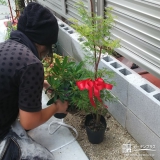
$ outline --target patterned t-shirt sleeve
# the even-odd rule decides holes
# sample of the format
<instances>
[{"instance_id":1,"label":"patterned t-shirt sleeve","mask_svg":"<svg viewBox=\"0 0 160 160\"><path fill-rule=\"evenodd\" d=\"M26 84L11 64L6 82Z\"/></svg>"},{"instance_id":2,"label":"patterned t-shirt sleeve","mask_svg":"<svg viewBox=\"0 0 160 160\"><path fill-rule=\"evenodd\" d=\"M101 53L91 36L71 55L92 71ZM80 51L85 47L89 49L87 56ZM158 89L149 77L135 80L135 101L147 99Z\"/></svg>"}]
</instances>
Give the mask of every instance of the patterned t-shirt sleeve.
<instances>
[{"instance_id":1,"label":"patterned t-shirt sleeve","mask_svg":"<svg viewBox=\"0 0 160 160\"><path fill-rule=\"evenodd\" d=\"M30 112L34 112L39 111L43 108L42 107L41 101L42 93L44 78L44 74L43 67L41 63L34 63L36 64L32 64L22 69L21 68L20 75L21 75L19 89L19 108L25 111Z\"/></svg>"}]
</instances>

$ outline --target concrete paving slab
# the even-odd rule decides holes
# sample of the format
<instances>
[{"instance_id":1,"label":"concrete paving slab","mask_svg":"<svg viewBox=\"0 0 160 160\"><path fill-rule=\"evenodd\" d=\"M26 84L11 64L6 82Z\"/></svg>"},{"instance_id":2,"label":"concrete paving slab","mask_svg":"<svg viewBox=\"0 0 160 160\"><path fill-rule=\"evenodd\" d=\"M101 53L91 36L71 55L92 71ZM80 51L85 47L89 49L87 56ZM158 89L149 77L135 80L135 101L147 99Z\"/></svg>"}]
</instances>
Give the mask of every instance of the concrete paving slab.
<instances>
[{"instance_id":1,"label":"concrete paving slab","mask_svg":"<svg viewBox=\"0 0 160 160\"><path fill-rule=\"evenodd\" d=\"M74 139L74 137L68 128L62 126L53 134L49 134L49 132L48 127L51 122L58 122L62 121L58 119L53 116L51 119L44 124L28 132L29 135L37 142L41 144L51 151L51 150L55 150L56 151L52 152L56 160L89 160L80 146L77 141L75 141L66 146L61 148L57 150L56 149L66 144ZM43 91L42 98L42 106L43 108L47 107L46 104L48 100L48 98ZM51 132L55 130L58 126L59 125L55 124L51 126Z\"/></svg>"}]
</instances>

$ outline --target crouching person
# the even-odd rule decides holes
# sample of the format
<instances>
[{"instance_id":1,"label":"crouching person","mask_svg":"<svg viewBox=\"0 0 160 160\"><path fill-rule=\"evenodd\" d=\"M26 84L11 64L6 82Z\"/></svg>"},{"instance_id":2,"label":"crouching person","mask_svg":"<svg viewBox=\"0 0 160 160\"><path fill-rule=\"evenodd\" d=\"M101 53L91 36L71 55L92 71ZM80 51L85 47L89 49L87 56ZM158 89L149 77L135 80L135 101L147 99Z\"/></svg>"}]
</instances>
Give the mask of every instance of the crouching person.
<instances>
[{"instance_id":1,"label":"crouching person","mask_svg":"<svg viewBox=\"0 0 160 160\"><path fill-rule=\"evenodd\" d=\"M35 3L29 3L19 18L16 31L12 31L10 37L6 42L0 43L0 160L53 160L54 158L52 154L44 147L37 143L28 136L26 130L30 130L35 128L44 123L56 113L65 113L68 107L67 102L62 103L60 100L46 108L42 110L41 101L42 91L44 83L44 73L43 66L40 60L44 57L51 52L51 46L57 42L58 32L58 24L56 19L50 11L44 7L39 4ZM20 123L17 119L18 115L20 119ZM47 87L46 82L44 87Z\"/></svg>"}]
</instances>

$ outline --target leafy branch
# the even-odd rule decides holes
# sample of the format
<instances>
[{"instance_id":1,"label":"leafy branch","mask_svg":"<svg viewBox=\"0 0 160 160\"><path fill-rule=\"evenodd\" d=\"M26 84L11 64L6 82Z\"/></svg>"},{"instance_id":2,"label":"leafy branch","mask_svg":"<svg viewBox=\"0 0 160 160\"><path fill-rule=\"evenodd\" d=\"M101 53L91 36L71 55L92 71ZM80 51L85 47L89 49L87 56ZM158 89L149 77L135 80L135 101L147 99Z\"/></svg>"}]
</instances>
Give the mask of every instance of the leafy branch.
<instances>
[{"instance_id":1,"label":"leafy branch","mask_svg":"<svg viewBox=\"0 0 160 160\"><path fill-rule=\"evenodd\" d=\"M81 18L81 22L75 19L71 19L72 24L71 26L80 34L80 38L85 39L85 41L82 41L83 47L83 48L86 52L85 57L85 63L86 63L94 67L93 71L90 72L90 77L93 81L97 80L98 77L102 78L105 82L110 84L115 85L115 83L112 79L114 74L113 72L107 70L107 68L100 69L99 66L100 61L102 56L102 54L112 55L114 51L114 49L120 47L119 40L112 39L111 36L112 38L111 30L113 26L115 17L111 14L112 10L112 8L106 8L105 12L104 17L96 15L93 11L93 6L91 0L91 12L88 12L85 7L83 2L81 1L77 3L78 8L78 12ZM93 107L87 99L88 98L86 90L82 91L81 92L80 99L82 99L78 102L78 106L84 106L83 108L84 108L88 111L94 113L96 113L96 124L100 123L99 122L99 115L104 111L105 111L103 104L97 100L95 96L94 98L93 96L96 107ZM106 89L102 89L104 90L100 90L100 98L105 101L108 102L113 102L116 98L112 95L110 91ZM83 105L87 105L87 107L86 107Z\"/></svg>"},{"instance_id":2,"label":"leafy branch","mask_svg":"<svg viewBox=\"0 0 160 160\"><path fill-rule=\"evenodd\" d=\"M0 0L0 5L2 5L7 6L7 2L4 0Z\"/></svg>"},{"instance_id":3,"label":"leafy branch","mask_svg":"<svg viewBox=\"0 0 160 160\"><path fill-rule=\"evenodd\" d=\"M90 12L86 11L85 7L83 3L84 2L79 2L78 5L78 12L81 17L82 21L82 23L81 24L78 20L72 19L70 20L73 22L72 27L79 33L80 33L81 38L85 38L87 40L82 44L86 47L86 51L88 50L92 52L94 56L91 60L91 58L87 59L92 62L89 63L94 63L95 79L97 78L98 67L102 54L112 54L112 53L116 47L117 48L120 47L119 42L119 40L112 40L111 37L111 33L110 31L112 27L114 22L114 18L111 13L112 9L113 8L107 8L105 12L105 17L107 17L105 20L102 16L97 16L93 11L93 7L90 8L92 8L92 12Z\"/></svg>"}]
</instances>

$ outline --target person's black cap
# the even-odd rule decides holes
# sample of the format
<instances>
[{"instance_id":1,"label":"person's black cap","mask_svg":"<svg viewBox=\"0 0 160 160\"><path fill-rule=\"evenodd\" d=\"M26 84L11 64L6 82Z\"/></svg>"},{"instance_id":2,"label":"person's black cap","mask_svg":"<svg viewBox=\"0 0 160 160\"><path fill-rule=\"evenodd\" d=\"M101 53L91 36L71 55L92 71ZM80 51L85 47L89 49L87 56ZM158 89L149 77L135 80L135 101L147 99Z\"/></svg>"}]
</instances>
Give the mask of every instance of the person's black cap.
<instances>
[{"instance_id":1,"label":"person's black cap","mask_svg":"<svg viewBox=\"0 0 160 160\"><path fill-rule=\"evenodd\" d=\"M17 26L17 30L18 30L24 33L31 41L36 43L42 45L50 46L50 50L53 43L54 45L57 41L58 37L58 29L59 31L57 20L55 17L48 9L37 3L32 2L28 4L19 18Z\"/></svg>"}]
</instances>

